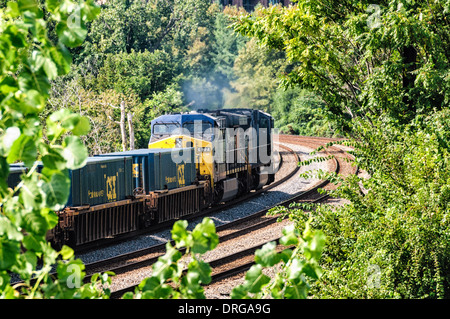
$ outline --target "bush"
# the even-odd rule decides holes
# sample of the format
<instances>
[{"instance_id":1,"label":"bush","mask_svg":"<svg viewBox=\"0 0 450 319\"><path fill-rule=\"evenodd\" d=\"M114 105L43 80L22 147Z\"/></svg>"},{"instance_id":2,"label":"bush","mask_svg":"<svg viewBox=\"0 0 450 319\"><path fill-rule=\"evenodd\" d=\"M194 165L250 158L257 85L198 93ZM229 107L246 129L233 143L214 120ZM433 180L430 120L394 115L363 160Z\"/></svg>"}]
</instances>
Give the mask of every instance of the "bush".
<instances>
[{"instance_id":1,"label":"bush","mask_svg":"<svg viewBox=\"0 0 450 319\"><path fill-rule=\"evenodd\" d=\"M306 207L276 210L293 218L301 229L307 219L312 215L312 227L323 230L328 239L321 262L324 269L324 276L313 288L315 298L448 298L450 294L450 238L448 214L450 179L448 144L450 140L450 114L447 109L424 118L419 118L403 130L388 123L379 123L371 132L371 138L352 143L359 167L370 173L369 179L352 176L345 178L328 173L328 177L342 184L331 194L351 201L340 208L320 204L313 212L305 213Z\"/></svg>"}]
</instances>

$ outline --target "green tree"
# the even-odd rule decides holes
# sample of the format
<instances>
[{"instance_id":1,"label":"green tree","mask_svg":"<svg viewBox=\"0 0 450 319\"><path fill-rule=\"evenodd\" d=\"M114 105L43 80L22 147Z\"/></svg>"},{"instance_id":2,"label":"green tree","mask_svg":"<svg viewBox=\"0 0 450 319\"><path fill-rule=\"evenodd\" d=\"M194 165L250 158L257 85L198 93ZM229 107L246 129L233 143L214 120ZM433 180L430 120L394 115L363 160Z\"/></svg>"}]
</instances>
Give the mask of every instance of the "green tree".
<instances>
[{"instance_id":1,"label":"green tree","mask_svg":"<svg viewBox=\"0 0 450 319\"><path fill-rule=\"evenodd\" d=\"M235 28L244 34L257 37L262 45L283 51L295 67L285 78L284 82L313 92L324 104L329 119L350 138L346 143L354 148L355 161L359 168L369 174L367 180L354 176L345 179L331 174L318 176L342 183L334 194L349 200L349 204L339 208L320 206L313 213L313 228L320 228L331 239L324 252L325 275L315 288L315 297L447 298L449 293L448 240L447 206L442 202L447 197L448 181L447 177L448 145L449 59L448 46L450 38L449 19L450 9L448 1L419 2L413 1L380 1L376 5L368 1L347 1L345 6L331 0L321 1L301 1L289 8L273 7L259 10L253 15L236 20ZM303 211L293 209L284 212L302 225L305 219Z\"/></svg>"},{"instance_id":2,"label":"green tree","mask_svg":"<svg viewBox=\"0 0 450 319\"><path fill-rule=\"evenodd\" d=\"M275 127L280 129L280 132L287 134L305 135L314 136L330 136L334 134L330 124L326 119L324 112L324 104L317 96L299 88L290 88L286 89L279 87L273 95L273 101L271 114L275 120Z\"/></svg>"},{"instance_id":3,"label":"green tree","mask_svg":"<svg viewBox=\"0 0 450 319\"><path fill-rule=\"evenodd\" d=\"M297 5L287 8L276 7L262 8L252 17L245 17L236 22L236 29L244 34L257 37L264 46L284 51L289 60L297 64L286 78L286 82L312 91L326 103L328 111L336 116L334 120L343 121L350 125L352 119L366 119L384 114L395 120L405 123L413 118L417 113L432 112L434 108L442 108L448 101L448 59L449 27L446 21L448 17L448 4L444 1L435 1L431 4L423 2L398 1L382 2L378 5L374 5L369 1L348 1L345 6L336 4L333 0L325 1L300 1Z\"/></svg>"},{"instance_id":4,"label":"green tree","mask_svg":"<svg viewBox=\"0 0 450 319\"><path fill-rule=\"evenodd\" d=\"M234 66L236 58L238 57L239 52L245 45L247 39L234 31L231 27L231 21L225 13L219 12L216 16L213 33L214 35L214 40L212 48L212 59L214 66L215 78L216 76L221 83L228 83L235 78Z\"/></svg>"},{"instance_id":5,"label":"green tree","mask_svg":"<svg viewBox=\"0 0 450 319\"><path fill-rule=\"evenodd\" d=\"M248 107L271 112L271 108L273 101L273 96L280 82L280 75L288 71L291 67L286 60L284 52L260 47L255 39L251 39L240 52L234 63L234 71L235 79L230 83L236 93L232 93L228 95L227 106L238 107Z\"/></svg>"}]
</instances>

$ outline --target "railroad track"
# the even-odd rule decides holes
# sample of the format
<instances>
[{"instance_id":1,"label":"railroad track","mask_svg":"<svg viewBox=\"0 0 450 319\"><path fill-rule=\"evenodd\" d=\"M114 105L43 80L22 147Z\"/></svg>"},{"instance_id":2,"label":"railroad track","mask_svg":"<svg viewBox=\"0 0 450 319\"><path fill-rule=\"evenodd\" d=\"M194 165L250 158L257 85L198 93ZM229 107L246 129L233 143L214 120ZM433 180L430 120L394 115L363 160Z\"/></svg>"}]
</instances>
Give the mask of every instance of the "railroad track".
<instances>
[{"instance_id":1,"label":"railroad track","mask_svg":"<svg viewBox=\"0 0 450 319\"><path fill-rule=\"evenodd\" d=\"M265 244L272 241L278 241L279 237L275 237L254 246L233 252L223 257L207 261L213 269L212 278L212 283L245 271L249 269L254 263L254 252ZM277 222L277 216L270 217L265 216L270 208L268 208L244 218L216 228L219 238L219 245L225 245L227 241L246 235L251 236L251 232L257 232ZM107 270L117 274L121 274L145 267L151 267L157 260L160 256L164 255L165 243L164 245L151 247L147 252L150 256L137 261L129 261L121 265L113 267L108 267ZM137 286L138 284L128 286L124 288L113 290L111 297L114 299L120 298L125 292L133 291ZM223 235L219 234L224 230L232 228L240 225L243 226L239 230ZM321 202L327 199L329 195L324 195L312 201L316 203ZM295 198L281 203L280 206L286 206L295 201ZM307 197L311 190L299 195L299 198ZM110 265L109 261L102 261L101 265ZM92 274L85 277L86 282L90 281ZM94 265L86 265L89 269ZM280 233L283 225L280 225ZM180 252L185 253L183 248ZM215 249L221 249L219 246ZM241 225L251 224L246 226Z\"/></svg>"},{"instance_id":2,"label":"railroad track","mask_svg":"<svg viewBox=\"0 0 450 319\"><path fill-rule=\"evenodd\" d=\"M266 217L267 211L273 207L269 207L247 217L241 220L237 220L216 228L219 236L219 242L223 245L227 241L233 238L240 237L268 226L276 221L277 217ZM213 270L212 278L214 282L244 271L251 267L255 250L261 247L264 243L235 252L222 258L214 259L208 263L214 268L220 267L225 269L220 271ZM323 196L317 195L317 189L322 188L329 183L326 181L321 181L308 190L301 193L275 206L288 206L292 203L301 201L320 202L327 199L328 195ZM116 273L122 273L143 267L150 267L164 251L165 243L159 247L152 248L159 251L159 253L155 253L150 257L134 262L129 262L111 270ZM131 285L127 287L119 289L114 291L112 297L116 299L126 292L135 290L136 285ZM332 170L339 174L340 165L338 160L335 157L332 161ZM239 228L239 230L223 235L222 234L228 229L234 229ZM330 155L330 151L322 151L326 155ZM278 238L271 238L267 242L275 240ZM341 152L341 150L332 150L335 152ZM242 226L246 223L251 225Z\"/></svg>"},{"instance_id":3,"label":"railroad track","mask_svg":"<svg viewBox=\"0 0 450 319\"><path fill-rule=\"evenodd\" d=\"M122 273L126 271L146 266L155 262L159 256L163 254L166 243L157 245L127 253L95 262L86 264L86 269L87 275L85 279L86 282L90 281L92 275L100 271L112 271L116 273ZM220 237L221 241L225 241L230 238L238 236L239 232L229 233L227 230L239 227L239 224L251 223L255 224L242 230L241 234L252 228L257 228L267 224L274 223L277 219L265 217L267 210L263 210L249 216L217 227L216 229L218 233L228 233ZM195 215L195 218L213 214L215 212L235 206L275 187L283 183L292 177L299 169L298 165L294 165L294 167L289 169L287 173L270 185L258 191L253 192L244 196L240 197L231 203L223 204ZM279 146L295 158L294 163L298 163L300 159L296 153L288 147L281 145ZM280 159L280 166L284 166L283 156ZM263 219L258 223L257 218Z\"/></svg>"},{"instance_id":4,"label":"railroad track","mask_svg":"<svg viewBox=\"0 0 450 319\"><path fill-rule=\"evenodd\" d=\"M277 176L275 181L269 185L263 187L262 189L251 192L235 199L231 202L221 203L196 214L191 216L185 216L183 219L190 221L203 216L211 215L219 211L231 208L241 203L256 197L261 194L276 187L290 179L299 169L298 165L294 165L294 167L290 169L281 177ZM87 252L92 250L96 250L102 247L106 247L122 241L158 231L162 229L170 228L174 221L167 221L148 228L142 229L118 236L114 238L103 239L95 242L82 245L75 248L76 252L79 253ZM300 160L299 156L290 148L279 143L280 148L284 149L284 152L295 158L293 162L298 163ZM285 160L283 160L283 156L280 156L279 169L285 169Z\"/></svg>"},{"instance_id":5,"label":"railroad track","mask_svg":"<svg viewBox=\"0 0 450 319\"><path fill-rule=\"evenodd\" d=\"M139 269L148 268L165 252L165 243L92 263L86 263L86 281L90 281L91 276L95 273L107 271L112 271L120 276ZM273 207L269 207L241 219L216 227L220 244L225 244L252 232L256 232L275 224L277 217L266 216L268 210ZM226 260L219 258L208 261L213 268L212 284L217 281L242 272L251 267L255 250L265 244L261 243L227 255ZM307 201L325 201L329 196L319 196L317 190L319 188L325 188L329 186L327 181L320 181L312 187L274 206L289 206L292 202ZM329 170L339 173L341 168L350 165L341 159L346 158L352 158L341 149L335 147L321 151L325 155L336 155L341 154L341 158L336 157L330 160ZM280 142L305 146L314 149L331 140L324 139L302 139L280 136ZM112 289L112 298L120 298L126 291L133 291L138 283L122 288ZM296 165L295 169L290 170L284 177L278 179L270 186L275 187L290 179L300 168ZM298 155L290 148L284 145L280 145L285 151L296 157L295 163L299 161ZM239 202L247 201L257 195L251 194L239 199ZM202 215L211 214L215 211L224 209L225 204L221 207L206 212ZM262 193L267 191L269 186L256 193ZM238 261L249 260L238 265ZM271 238L267 242L275 240L278 238ZM228 206L233 206L238 204L235 202ZM220 266L221 270L216 270Z\"/></svg>"}]
</instances>

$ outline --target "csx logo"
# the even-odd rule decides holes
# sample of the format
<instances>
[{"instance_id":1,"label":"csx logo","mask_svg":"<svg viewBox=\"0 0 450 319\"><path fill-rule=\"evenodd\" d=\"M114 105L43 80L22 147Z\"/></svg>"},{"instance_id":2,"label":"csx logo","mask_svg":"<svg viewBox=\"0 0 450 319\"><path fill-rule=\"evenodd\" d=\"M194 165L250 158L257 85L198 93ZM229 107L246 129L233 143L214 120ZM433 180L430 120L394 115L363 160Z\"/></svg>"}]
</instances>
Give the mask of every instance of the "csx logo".
<instances>
[{"instance_id":1,"label":"csx logo","mask_svg":"<svg viewBox=\"0 0 450 319\"><path fill-rule=\"evenodd\" d=\"M180 186L184 186L185 184L185 165L183 164L181 165L177 165L177 173L178 185Z\"/></svg>"},{"instance_id":2,"label":"csx logo","mask_svg":"<svg viewBox=\"0 0 450 319\"><path fill-rule=\"evenodd\" d=\"M113 201L117 199L116 184L117 177L115 176L108 176L106 182L107 197L108 201Z\"/></svg>"},{"instance_id":3,"label":"csx logo","mask_svg":"<svg viewBox=\"0 0 450 319\"><path fill-rule=\"evenodd\" d=\"M139 164L133 164L132 169L133 173L133 177L135 178L139 178L139 173L140 169Z\"/></svg>"}]
</instances>

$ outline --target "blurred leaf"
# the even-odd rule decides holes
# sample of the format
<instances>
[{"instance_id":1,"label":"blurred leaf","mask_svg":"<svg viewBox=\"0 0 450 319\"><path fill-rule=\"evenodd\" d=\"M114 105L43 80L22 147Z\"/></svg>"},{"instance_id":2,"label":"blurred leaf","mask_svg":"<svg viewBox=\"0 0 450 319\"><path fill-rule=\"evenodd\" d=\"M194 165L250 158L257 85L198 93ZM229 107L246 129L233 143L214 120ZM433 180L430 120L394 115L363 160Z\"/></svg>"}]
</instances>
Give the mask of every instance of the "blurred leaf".
<instances>
[{"instance_id":1,"label":"blurred leaf","mask_svg":"<svg viewBox=\"0 0 450 319\"><path fill-rule=\"evenodd\" d=\"M88 156L87 149L78 137L74 136L69 136L64 139L64 149L62 155L66 159L67 163L67 168L72 169L77 169L83 167L85 164Z\"/></svg>"},{"instance_id":2,"label":"blurred leaf","mask_svg":"<svg viewBox=\"0 0 450 319\"><path fill-rule=\"evenodd\" d=\"M276 264L280 261L281 255L278 254L276 250L276 242L271 242L266 244L260 249L256 250L255 255L255 262L259 264L264 267L270 267Z\"/></svg>"}]
</instances>

